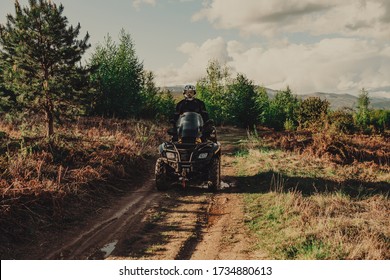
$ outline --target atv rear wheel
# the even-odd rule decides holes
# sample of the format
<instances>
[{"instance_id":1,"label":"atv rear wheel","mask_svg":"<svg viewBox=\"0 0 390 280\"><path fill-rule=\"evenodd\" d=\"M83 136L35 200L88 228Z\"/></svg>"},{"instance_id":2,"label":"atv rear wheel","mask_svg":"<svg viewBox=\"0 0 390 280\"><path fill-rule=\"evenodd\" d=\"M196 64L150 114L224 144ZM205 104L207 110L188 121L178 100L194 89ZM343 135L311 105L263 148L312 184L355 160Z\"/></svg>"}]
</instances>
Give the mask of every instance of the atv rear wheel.
<instances>
[{"instance_id":1,"label":"atv rear wheel","mask_svg":"<svg viewBox=\"0 0 390 280\"><path fill-rule=\"evenodd\" d=\"M160 191L164 191L168 189L169 187L169 182L167 176L167 166L165 162L164 162L162 158L159 158L156 163L155 172L155 177L156 189Z\"/></svg>"},{"instance_id":2,"label":"atv rear wheel","mask_svg":"<svg viewBox=\"0 0 390 280\"><path fill-rule=\"evenodd\" d=\"M216 190L220 189L221 181L221 167L220 158L219 156L211 159L209 172L208 181L208 189L213 192L218 191Z\"/></svg>"}]
</instances>

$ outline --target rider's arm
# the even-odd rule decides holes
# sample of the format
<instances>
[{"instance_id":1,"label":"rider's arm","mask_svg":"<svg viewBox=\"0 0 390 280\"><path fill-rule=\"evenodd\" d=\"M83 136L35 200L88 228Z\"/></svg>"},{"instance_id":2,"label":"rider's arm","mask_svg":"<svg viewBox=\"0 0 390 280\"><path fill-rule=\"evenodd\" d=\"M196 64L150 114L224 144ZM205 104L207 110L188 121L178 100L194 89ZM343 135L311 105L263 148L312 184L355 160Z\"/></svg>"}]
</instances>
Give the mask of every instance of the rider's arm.
<instances>
[{"instance_id":1,"label":"rider's arm","mask_svg":"<svg viewBox=\"0 0 390 280\"><path fill-rule=\"evenodd\" d=\"M182 101L178 102L180 103L177 103L174 116L173 118L175 122L178 120L181 113Z\"/></svg>"}]
</instances>

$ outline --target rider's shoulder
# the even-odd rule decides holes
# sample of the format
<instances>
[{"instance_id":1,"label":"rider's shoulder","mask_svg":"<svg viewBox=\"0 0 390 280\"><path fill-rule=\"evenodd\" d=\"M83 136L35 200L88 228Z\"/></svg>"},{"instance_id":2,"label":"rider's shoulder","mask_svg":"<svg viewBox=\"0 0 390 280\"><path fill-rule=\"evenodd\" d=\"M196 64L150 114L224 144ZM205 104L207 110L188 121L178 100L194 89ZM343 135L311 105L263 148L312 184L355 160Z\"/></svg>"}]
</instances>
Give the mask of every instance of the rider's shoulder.
<instances>
[{"instance_id":1,"label":"rider's shoulder","mask_svg":"<svg viewBox=\"0 0 390 280\"><path fill-rule=\"evenodd\" d=\"M195 101L199 103L205 103L203 101L197 98L194 98Z\"/></svg>"},{"instance_id":2,"label":"rider's shoulder","mask_svg":"<svg viewBox=\"0 0 390 280\"><path fill-rule=\"evenodd\" d=\"M205 102L199 99L196 99L199 105L200 104L201 106L205 106Z\"/></svg>"},{"instance_id":3,"label":"rider's shoulder","mask_svg":"<svg viewBox=\"0 0 390 280\"><path fill-rule=\"evenodd\" d=\"M177 106L184 104L186 101L186 99L182 99L184 100L180 100L177 104Z\"/></svg>"}]
</instances>

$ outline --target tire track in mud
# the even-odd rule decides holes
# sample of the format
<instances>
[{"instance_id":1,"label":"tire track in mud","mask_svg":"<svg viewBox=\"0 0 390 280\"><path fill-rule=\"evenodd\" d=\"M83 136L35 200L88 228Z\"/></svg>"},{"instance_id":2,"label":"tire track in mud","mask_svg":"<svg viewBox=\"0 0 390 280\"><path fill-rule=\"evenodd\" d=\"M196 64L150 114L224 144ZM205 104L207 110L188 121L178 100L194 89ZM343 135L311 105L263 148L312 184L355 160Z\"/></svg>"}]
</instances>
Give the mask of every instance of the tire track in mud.
<instances>
[{"instance_id":1,"label":"tire track in mud","mask_svg":"<svg viewBox=\"0 0 390 280\"><path fill-rule=\"evenodd\" d=\"M211 201L208 205L206 210L202 213L202 212L198 215L193 234L184 242L178 254L176 255L175 260L190 260L197 246L202 240L204 233L206 227L209 221L210 211L214 202L214 195L211 199Z\"/></svg>"},{"instance_id":2,"label":"tire track in mud","mask_svg":"<svg viewBox=\"0 0 390 280\"><path fill-rule=\"evenodd\" d=\"M239 151L241 142L247 136L244 130L232 128L234 129L227 129L221 133L222 155L222 161L228 160L222 164L222 189L213 196L207 211L207 220L204 224L201 237L197 240L197 244L192 244L191 250L191 254L186 255L188 259L199 260L213 260L224 259L228 260L241 259L261 259L266 257L260 252L256 252L252 247L253 241L245 225L244 205L242 195L242 190L236 179L236 172L232 164L235 153Z\"/></svg>"},{"instance_id":3,"label":"tire track in mud","mask_svg":"<svg viewBox=\"0 0 390 280\"><path fill-rule=\"evenodd\" d=\"M223 183L224 186L222 191L227 191L227 193L222 195L222 200L218 198L220 194L209 194L199 193L198 195L205 197L206 196L210 196L204 200L208 201L207 207L201 210L197 216L195 224L190 235L182 241L182 243L178 252L174 257L175 260L187 260L192 259L194 254L199 246L202 242L205 236L209 236L209 229L211 229L221 216L225 215L223 208L226 207L224 203L230 199L226 197L230 191L231 187L235 184L234 183ZM221 142L223 146L222 154L226 153L233 154L238 148L239 141L246 135L246 131L235 129L234 128L232 133L228 130L222 134L222 140ZM201 258L209 259L211 257L204 254ZM197 188L199 192L202 188ZM221 206L221 201L225 201L223 203ZM165 258L160 256L161 259Z\"/></svg>"},{"instance_id":4,"label":"tire track in mud","mask_svg":"<svg viewBox=\"0 0 390 280\"><path fill-rule=\"evenodd\" d=\"M242 201L233 182L229 184L225 183L225 188L219 192L211 195L208 199L207 207L199 211L192 233L188 238L184 240L180 249L174 259L177 260L205 259L209 260L222 259L249 259L253 257L250 247L251 245L247 238L244 223L244 216L242 210Z\"/></svg>"},{"instance_id":5,"label":"tire track in mud","mask_svg":"<svg viewBox=\"0 0 390 280\"><path fill-rule=\"evenodd\" d=\"M130 227L136 228L136 226L140 221L146 208L148 208L152 202L158 200L161 195L154 190L154 182L151 180L143 187L130 193L119 201L114 208L109 209L94 221L91 221L92 227L85 227L83 231L76 237L71 239L58 249L47 256L46 259L83 259L94 258L101 259L105 257L101 249L105 245L116 240L120 240L123 233Z\"/></svg>"},{"instance_id":6,"label":"tire track in mud","mask_svg":"<svg viewBox=\"0 0 390 280\"><path fill-rule=\"evenodd\" d=\"M205 227L207 223L210 206L210 202L215 195L198 186L192 186L182 190L181 187L174 188L162 194L163 198L150 209L143 219L143 227L137 232L129 231L126 238L121 242L126 245L122 247L122 251L118 250L113 253L112 258L119 259L147 259L162 260L166 259L175 260L189 259L198 243L201 242ZM156 215L160 218L155 219Z\"/></svg>"}]
</instances>

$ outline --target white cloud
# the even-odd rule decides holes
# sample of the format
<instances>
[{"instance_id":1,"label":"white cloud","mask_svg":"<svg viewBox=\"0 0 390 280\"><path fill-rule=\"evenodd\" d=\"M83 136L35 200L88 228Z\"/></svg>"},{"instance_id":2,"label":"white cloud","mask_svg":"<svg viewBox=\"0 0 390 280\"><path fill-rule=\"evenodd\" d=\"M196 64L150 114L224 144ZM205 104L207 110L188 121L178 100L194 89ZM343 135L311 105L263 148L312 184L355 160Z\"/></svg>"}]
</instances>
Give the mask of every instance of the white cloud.
<instances>
[{"instance_id":1,"label":"white cloud","mask_svg":"<svg viewBox=\"0 0 390 280\"><path fill-rule=\"evenodd\" d=\"M172 66L157 71L158 84L165 85L183 84L189 82L195 82L206 73L207 62L211 59L217 59L231 67L236 72L243 73L256 83L274 89L283 89L288 85L298 94L318 91L358 93L360 88L365 87L373 92L390 87L390 49L370 40L351 38L342 38L324 39L317 43L311 44L286 44L281 46L266 48L260 47L250 48L237 41L225 42L222 37L206 41L201 46L188 42L180 46L179 50L188 56L187 61L180 67L176 68Z\"/></svg>"},{"instance_id":2,"label":"white cloud","mask_svg":"<svg viewBox=\"0 0 390 280\"><path fill-rule=\"evenodd\" d=\"M271 88L280 89L289 85L299 93L304 93L316 91L326 91L347 92L356 93L360 87L372 88L381 85L390 85L386 77L390 74L390 57L381 54L380 46L364 40L352 39L324 39L318 43L307 45L292 44L286 47L264 50L250 49L242 53L237 53L233 64L236 70L240 72L246 73L248 77Z\"/></svg>"},{"instance_id":3,"label":"white cloud","mask_svg":"<svg viewBox=\"0 0 390 280\"><path fill-rule=\"evenodd\" d=\"M206 19L213 24L216 28L225 29L238 29L242 34L251 35L257 35L271 37L279 36L286 33L306 32L313 35L318 35L337 34L345 36L366 36L372 38L376 38L387 39L390 34L390 4L388 0L330 0L326 1L312 0L245 0L241 1L231 0L211 0L204 7L204 8L193 16L194 21Z\"/></svg>"},{"instance_id":4,"label":"white cloud","mask_svg":"<svg viewBox=\"0 0 390 280\"><path fill-rule=\"evenodd\" d=\"M147 4L152 6L156 6L157 2L157 0L132 0L133 4L134 7L138 10L139 10L142 4ZM170 0L171 3L179 2L180 3L185 3L192 2L195 0Z\"/></svg>"},{"instance_id":5,"label":"white cloud","mask_svg":"<svg viewBox=\"0 0 390 280\"><path fill-rule=\"evenodd\" d=\"M182 84L188 82L195 82L204 75L209 59L217 59L231 67L233 71L243 73L256 83L278 90L285 88L288 84L297 94L319 91L357 94L363 86L372 93L390 92L390 47L388 40L390 33L390 0L330 0L326 1L312 0L209 0L204 2L203 8L193 16L193 21L208 20L216 29L239 30L241 34L250 37L260 37L267 43L250 46L236 40L226 41L221 37L207 40L203 44L188 42L181 45L178 50L187 56L186 62L179 67L170 66L157 72L158 82L162 85ZM295 43L291 43L287 38L294 38Z\"/></svg>"},{"instance_id":6,"label":"white cloud","mask_svg":"<svg viewBox=\"0 0 390 280\"><path fill-rule=\"evenodd\" d=\"M154 6L156 5L156 0L133 0L133 5L136 9L140 9L140 6L143 4L148 4Z\"/></svg>"},{"instance_id":7,"label":"white cloud","mask_svg":"<svg viewBox=\"0 0 390 280\"><path fill-rule=\"evenodd\" d=\"M194 43L188 42L181 45L178 50L188 56L187 61L182 66L177 68L171 65L157 71L157 82L161 85L173 85L190 83L194 83L203 76L208 63L212 59L216 59L223 63L227 63L231 59L228 54L227 45L225 41L220 37L216 37L218 38L206 40L201 46Z\"/></svg>"}]
</instances>

